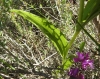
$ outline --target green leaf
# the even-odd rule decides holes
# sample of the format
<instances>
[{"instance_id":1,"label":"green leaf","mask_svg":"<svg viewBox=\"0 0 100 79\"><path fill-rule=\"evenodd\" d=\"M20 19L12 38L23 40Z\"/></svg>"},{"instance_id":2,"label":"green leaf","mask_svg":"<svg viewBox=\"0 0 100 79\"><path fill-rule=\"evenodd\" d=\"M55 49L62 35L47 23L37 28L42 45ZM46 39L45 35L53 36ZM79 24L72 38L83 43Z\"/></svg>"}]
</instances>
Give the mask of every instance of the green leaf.
<instances>
[{"instance_id":1,"label":"green leaf","mask_svg":"<svg viewBox=\"0 0 100 79\"><path fill-rule=\"evenodd\" d=\"M55 26L49 22L48 21L47 19L43 18L40 17L34 14L21 10L18 10L14 9L10 11L16 13L20 15L32 23L38 28L45 34L53 41L54 45L57 49L57 51L58 49L63 58L64 53L66 53L66 47L68 42L67 41L65 37L61 31L57 28L53 27Z\"/></svg>"},{"instance_id":2,"label":"green leaf","mask_svg":"<svg viewBox=\"0 0 100 79\"><path fill-rule=\"evenodd\" d=\"M80 53L84 48L85 44L85 42L82 42L80 45L80 50L79 48Z\"/></svg>"},{"instance_id":3,"label":"green leaf","mask_svg":"<svg viewBox=\"0 0 100 79\"><path fill-rule=\"evenodd\" d=\"M86 23L88 22L99 14L100 14L100 7L99 9L100 5L100 0L89 0L86 5L83 12L83 22L87 22Z\"/></svg>"},{"instance_id":4,"label":"green leaf","mask_svg":"<svg viewBox=\"0 0 100 79\"><path fill-rule=\"evenodd\" d=\"M90 12L92 12L93 7L94 9L95 3L96 0L89 0L86 5L84 9L83 18L83 20L87 20L86 19L90 14Z\"/></svg>"}]
</instances>

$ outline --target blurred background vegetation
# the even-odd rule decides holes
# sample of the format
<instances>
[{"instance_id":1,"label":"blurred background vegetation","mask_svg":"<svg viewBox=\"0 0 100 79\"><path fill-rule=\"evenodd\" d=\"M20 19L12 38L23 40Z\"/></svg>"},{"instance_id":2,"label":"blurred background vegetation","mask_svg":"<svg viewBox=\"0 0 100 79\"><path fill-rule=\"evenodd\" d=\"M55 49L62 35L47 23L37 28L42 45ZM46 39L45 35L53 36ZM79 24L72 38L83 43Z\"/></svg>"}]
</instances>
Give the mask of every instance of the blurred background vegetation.
<instances>
[{"instance_id":1,"label":"blurred background vegetation","mask_svg":"<svg viewBox=\"0 0 100 79\"><path fill-rule=\"evenodd\" d=\"M77 12L78 8L79 0L77 0L74 3L75 0L0 0L0 78L3 79L49 79L68 79L67 72L67 70L66 69L64 74L59 73L59 75L56 70L61 63L61 58L57 53L55 50L55 49L51 42L44 34L33 25L29 22L21 17L15 14L10 12L10 9L21 9L32 13L42 17L46 18L58 28L65 34L66 38L66 39L70 40L74 32L75 28L75 18L77 18ZM92 60L94 58L95 68L93 71L89 72L86 73L87 79L99 79L100 71L100 58L96 49L96 47L95 45L87 35L82 31L69 52L69 54L75 54L78 50L79 52L79 47L81 43L82 42L86 42L85 47L83 52L90 52ZM97 30L94 23L91 21L86 27L87 31L96 39L98 40L97 34L98 36Z\"/></svg>"}]
</instances>

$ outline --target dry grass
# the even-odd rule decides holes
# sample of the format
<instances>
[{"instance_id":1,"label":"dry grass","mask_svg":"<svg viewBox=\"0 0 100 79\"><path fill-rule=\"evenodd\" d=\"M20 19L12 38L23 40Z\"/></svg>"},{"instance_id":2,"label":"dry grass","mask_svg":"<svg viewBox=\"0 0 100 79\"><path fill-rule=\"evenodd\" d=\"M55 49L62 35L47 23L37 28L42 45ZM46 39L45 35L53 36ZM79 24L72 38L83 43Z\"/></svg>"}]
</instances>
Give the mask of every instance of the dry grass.
<instances>
[{"instance_id":1,"label":"dry grass","mask_svg":"<svg viewBox=\"0 0 100 79\"><path fill-rule=\"evenodd\" d=\"M0 76L5 79L12 79L10 78L19 79L68 79L67 72L67 70L64 71L63 76L62 73L57 74L58 66L61 65L61 58L57 51L55 49L50 40L38 29L33 25L21 17L14 14L12 14L7 10L6 9L12 8L23 9L32 13L37 14L42 17L47 17L51 22L55 24L56 27L60 28L63 33L65 34L67 39L70 40L74 32L75 28L75 23L72 18L73 18L73 15L77 16L77 9L78 5L73 5L68 2L67 3L59 0L48 0L43 2L40 0L16 0L18 1L13 1L11 5L9 2L10 6L5 6L1 1L2 5L1 3L3 9L2 10L1 16L0 18L2 18L1 21L2 22L1 26L5 26L1 28L0 43ZM76 51L78 51L80 42L83 41L87 42L86 43L86 45L84 49L85 52L91 52L91 57L96 60L94 60L95 66L96 67L93 71L89 72L86 73L87 79L91 79L93 78L93 77L91 78L91 72L94 76L94 78L95 79L100 79L95 76L99 77L99 69L100 65L98 62L100 61L99 59L100 57L97 55L92 54L95 52L96 52L95 47L96 47L94 43L90 40L88 36L86 36L84 32L81 32L79 36L73 45L70 51L69 50L69 54L75 54ZM95 29L91 23L86 26L88 30L94 37L96 36L96 32ZM92 26L92 28L88 27L91 26ZM31 8L34 7L35 9Z\"/></svg>"}]
</instances>

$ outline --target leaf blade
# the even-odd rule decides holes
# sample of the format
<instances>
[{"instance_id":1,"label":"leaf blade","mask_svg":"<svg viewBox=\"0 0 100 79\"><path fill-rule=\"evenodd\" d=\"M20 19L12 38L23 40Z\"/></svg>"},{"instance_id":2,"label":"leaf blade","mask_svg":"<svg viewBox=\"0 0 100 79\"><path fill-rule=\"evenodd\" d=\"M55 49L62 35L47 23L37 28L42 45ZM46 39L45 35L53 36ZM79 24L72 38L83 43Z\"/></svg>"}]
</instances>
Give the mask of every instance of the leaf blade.
<instances>
[{"instance_id":1,"label":"leaf blade","mask_svg":"<svg viewBox=\"0 0 100 79\"><path fill-rule=\"evenodd\" d=\"M89 0L86 5L83 12L83 20L82 18L83 22L87 22L86 23L88 22L99 14L100 14L100 7L99 9L100 4L100 0Z\"/></svg>"},{"instance_id":2,"label":"leaf blade","mask_svg":"<svg viewBox=\"0 0 100 79\"><path fill-rule=\"evenodd\" d=\"M42 18L34 14L21 10L12 9L11 12L12 12L16 13L20 15L29 21L33 24L38 28L52 40L54 44L57 49L57 51L58 49L60 53L63 58L64 53L66 53L66 47L68 42L63 34L59 29L54 27L54 25L49 22L47 22L49 21L44 18Z\"/></svg>"}]
</instances>

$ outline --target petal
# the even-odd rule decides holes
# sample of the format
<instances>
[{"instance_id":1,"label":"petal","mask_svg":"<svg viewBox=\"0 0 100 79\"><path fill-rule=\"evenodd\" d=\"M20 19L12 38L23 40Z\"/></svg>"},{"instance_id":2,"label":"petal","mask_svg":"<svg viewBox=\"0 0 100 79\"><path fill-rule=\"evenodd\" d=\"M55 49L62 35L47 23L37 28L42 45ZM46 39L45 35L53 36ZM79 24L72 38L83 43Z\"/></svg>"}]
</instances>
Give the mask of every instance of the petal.
<instances>
[{"instance_id":1,"label":"petal","mask_svg":"<svg viewBox=\"0 0 100 79\"><path fill-rule=\"evenodd\" d=\"M77 56L78 57L74 58L74 62L82 62L84 59L85 58L84 53L77 52Z\"/></svg>"},{"instance_id":2,"label":"petal","mask_svg":"<svg viewBox=\"0 0 100 79\"><path fill-rule=\"evenodd\" d=\"M74 68L70 69L70 70L68 74L71 76L76 77L78 75L79 69L77 68Z\"/></svg>"},{"instance_id":3,"label":"petal","mask_svg":"<svg viewBox=\"0 0 100 79\"><path fill-rule=\"evenodd\" d=\"M93 69L94 68L93 61L94 60L90 60L89 63L90 68Z\"/></svg>"},{"instance_id":4,"label":"petal","mask_svg":"<svg viewBox=\"0 0 100 79\"><path fill-rule=\"evenodd\" d=\"M85 56L85 54L80 52L77 52L77 55L80 62L83 60L84 60Z\"/></svg>"},{"instance_id":5,"label":"petal","mask_svg":"<svg viewBox=\"0 0 100 79\"><path fill-rule=\"evenodd\" d=\"M85 57L86 60L89 59L89 53L87 53L86 52Z\"/></svg>"},{"instance_id":6,"label":"petal","mask_svg":"<svg viewBox=\"0 0 100 79\"><path fill-rule=\"evenodd\" d=\"M80 62L79 58L74 58L74 62Z\"/></svg>"},{"instance_id":7,"label":"petal","mask_svg":"<svg viewBox=\"0 0 100 79\"><path fill-rule=\"evenodd\" d=\"M85 56L84 53L82 53L78 52L78 58L81 60L83 60Z\"/></svg>"},{"instance_id":8,"label":"petal","mask_svg":"<svg viewBox=\"0 0 100 79\"><path fill-rule=\"evenodd\" d=\"M82 68L86 70L87 69L87 65L82 65Z\"/></svg>"},{"instance_id":9,"label":"petal","mask_svg":"<svg viewBox=\"0 0 100 79\"><path fill-rule=\"evenodd\" d=\"M87 69L89 66L92 70L94 68L93 63L93 61L88 59L89 60L84 60L82 63L82 67L83 69Z\"/></svg>"},{"instance_id":10,"label":"petal","mask_svg":"<svg viewBox=\"0 0 100 79\"><path fill-rule=\"evenodd\" d=\"M73 75L76 76L78 74L79 70L78 68L75 68L73 72Z\"/></svg>"},{"instance_id":11,"label":"petal","mask_svg":"<svg viewBox=\"0 0 100 79\"><path fill-rule=\"evenodd\" d=\"M86 53L77 52L77 56L78 57L74 58L74 62L83 62L84 60L88 60L89 58L89 53L84 54Z\"/></svg>"}]
</instances>

